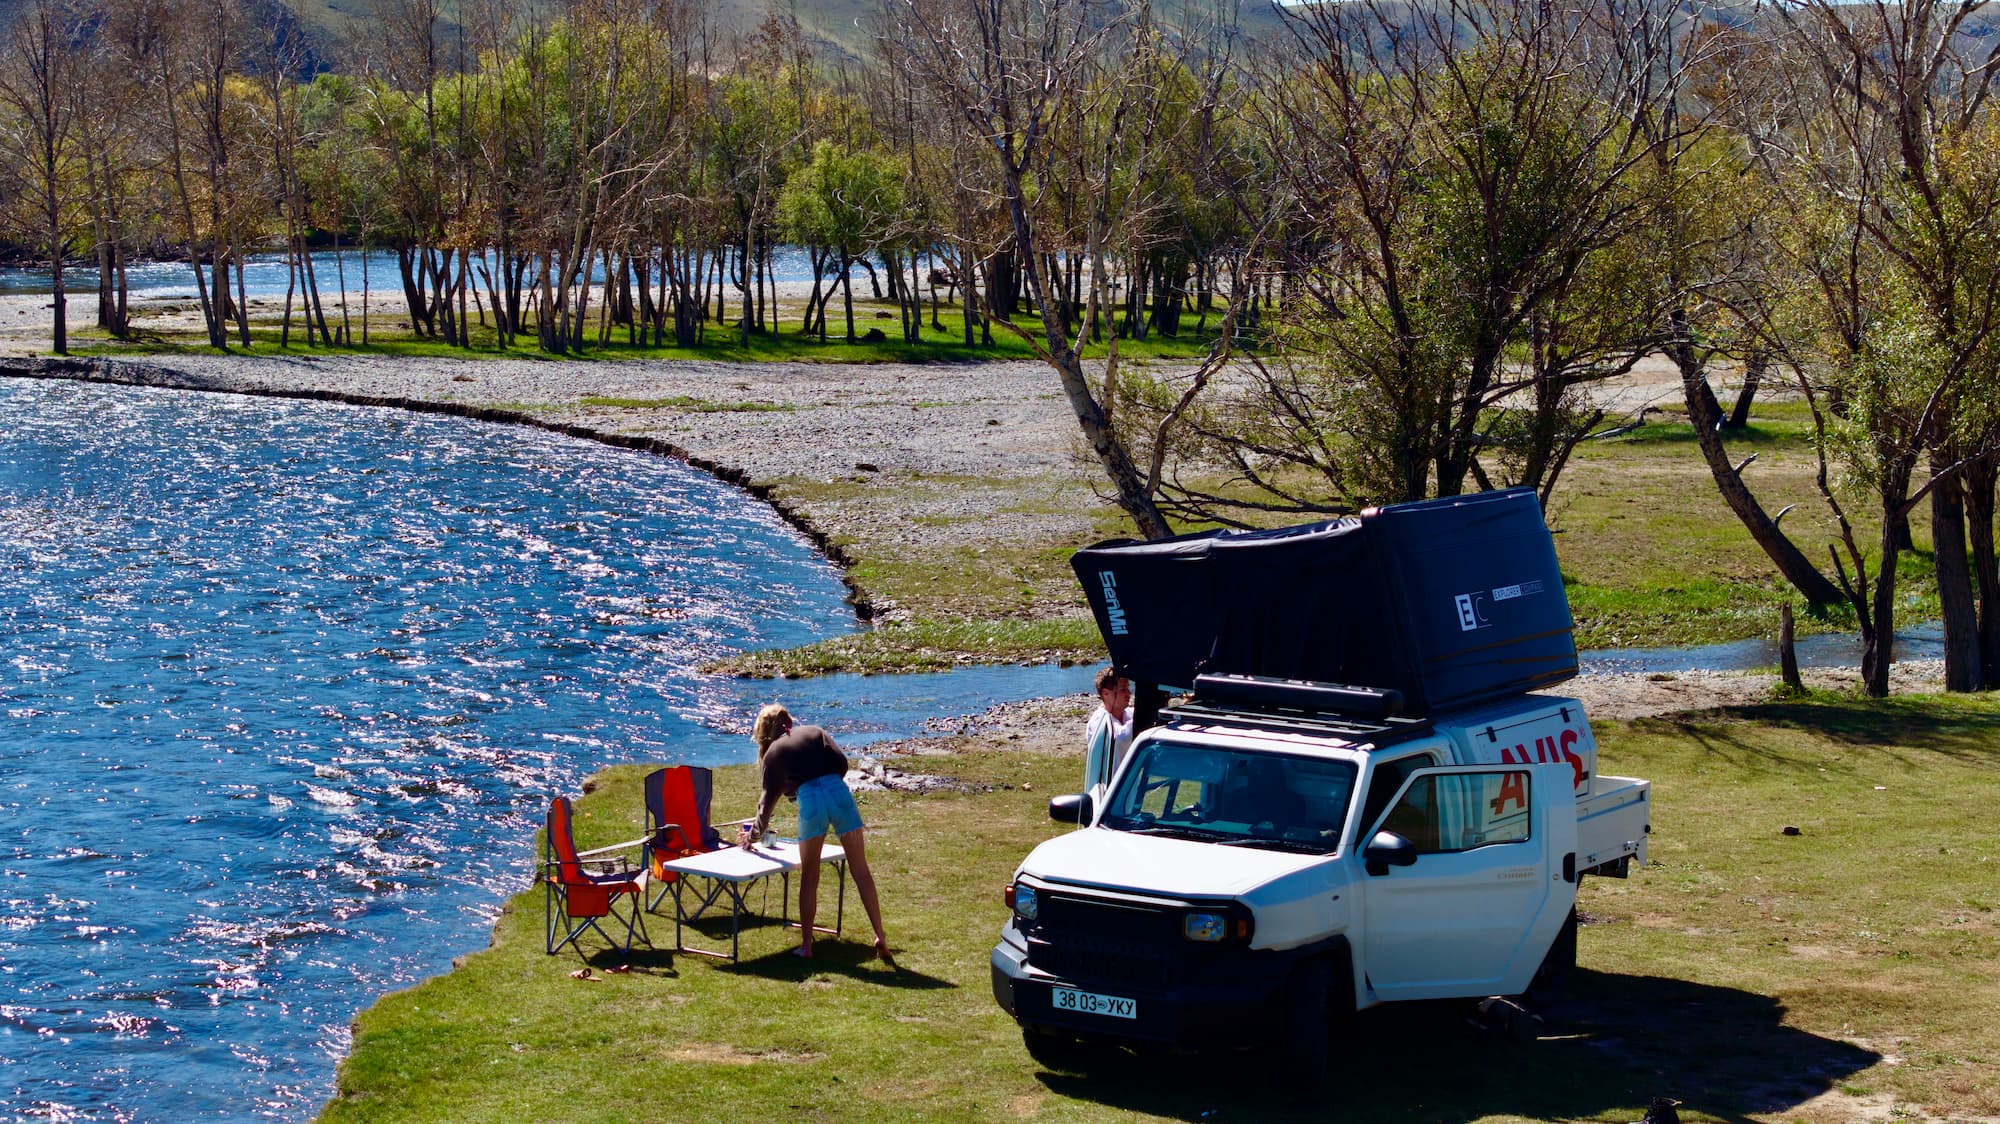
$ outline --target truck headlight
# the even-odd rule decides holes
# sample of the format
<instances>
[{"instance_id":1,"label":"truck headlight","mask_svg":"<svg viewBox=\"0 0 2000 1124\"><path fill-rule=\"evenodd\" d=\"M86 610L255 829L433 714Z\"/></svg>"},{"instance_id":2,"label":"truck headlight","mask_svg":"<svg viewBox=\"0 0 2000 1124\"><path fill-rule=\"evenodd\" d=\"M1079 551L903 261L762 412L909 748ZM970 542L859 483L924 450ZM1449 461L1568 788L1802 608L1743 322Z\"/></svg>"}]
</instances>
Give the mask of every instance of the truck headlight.
<instances>
[{"instance_id":1,"label":"truck headlight","mask_svg":"<svg viewBox=\"0 0 2000 1124\"><path fill-rule=\"evenodd\" d=\"M1184 935L1189 941L1204 942L1218 942L1228 938L1228 919L1221 913L1195 912L1184 916Z\"/></svg>"},{"instance_id":2,"label":"truck headlight","mask_svg":"<svg viewBox=\"0 0 2000 1124\"><path fill-rule=\"evenodd\" d=\"M1013 906L1015 914L1022 919L1032 921L1038 919L1039 907L1038 894L1033 887L1017 883L1013 888Z\"/></svg>"}]
</instances>

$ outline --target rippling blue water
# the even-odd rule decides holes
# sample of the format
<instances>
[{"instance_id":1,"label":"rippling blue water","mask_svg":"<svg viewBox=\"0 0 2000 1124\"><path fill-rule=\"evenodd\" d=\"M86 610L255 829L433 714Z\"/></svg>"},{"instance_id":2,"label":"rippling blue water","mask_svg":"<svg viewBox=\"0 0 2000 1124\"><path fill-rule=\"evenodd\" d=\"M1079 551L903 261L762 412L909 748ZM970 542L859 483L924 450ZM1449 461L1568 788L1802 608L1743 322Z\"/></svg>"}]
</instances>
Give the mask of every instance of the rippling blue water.
<instances>
[{"instance_id":1,"label":"rippling blue water","mask_svg":"<svg viewBox=\"0 0 2000 1124\"><path fill-rule=\"evenodd\" d=\"M701 676L692 669L726 651L805 642L853 627L836 574L765 507L683 465L533 431L381 410L61 383L0 381L0 860L0 1110L122 1119L308 1117L328 1094L352 1015L375 996L445 969L454 954L484 946L499 901L528 882L532 836L547 797L604 764L629 760L746 761L745 708L777 690L853 744L910 731L926 716L974 711L998 699L1083 690L1089 669L987 669L944 676L751 685Z\"/></svg>"},{"instance_id":2,"label":"rippling blue water","mask_svg":"<svg viewBox=\"0 0 2000 1124\"><path fill-rule=\"evenodd\" d=\"M323 299L329 302L343 284L349 292L360 293L366 282L374 300L384 301L384 307L401 302L399 266L394 252L348 250L338 255L328 249L312 253L314 275ZM127 270L127 286L133 297L196 299L194 270L184 261L144 261L132 263ZM295 282L283 253L259 253L246 255L243 280L246 294L253 298L282 298ZM0 266L0 293L51 293L52 277L47 268ZM799 246L774 247L770 274L779 282L811 281L813 275L809 253ZM80 293L94 301L98 273L93 266L79 266L65 269L66 289L74 302ZM486 261L489 276L499 277L498 265L489 256ZM593 281L602 279L603 268L594 266Z\"/></svg>"}]
</instances>

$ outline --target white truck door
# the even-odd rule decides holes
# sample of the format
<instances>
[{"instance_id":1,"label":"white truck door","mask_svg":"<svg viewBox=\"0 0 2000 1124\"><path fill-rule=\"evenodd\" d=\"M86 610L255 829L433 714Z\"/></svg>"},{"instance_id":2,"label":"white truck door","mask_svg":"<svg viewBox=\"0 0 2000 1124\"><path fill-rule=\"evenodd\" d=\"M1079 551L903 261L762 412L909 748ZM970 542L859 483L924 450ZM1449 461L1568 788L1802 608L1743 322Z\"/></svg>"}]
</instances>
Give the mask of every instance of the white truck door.
<instances>
[{"instance_id":1,"label":"white truck door","mask_svg":"<svg viewBox=\"0 0 2000 1124\"><path fill-rule=\"evenodd\" d=\"M1574 904L1575 796L1569 764L1427 768L1412 773L1377 825L1364 824L1354 850L1357 865L1376 829L1399 833L1416 845L1416 860L1411 865L1379 867L1360 876L1357 887L1363 899L1363 946L1359 951L1365 976L1379 1001L1511 995L1524 991Z\"/></svg>"}]
</instances>

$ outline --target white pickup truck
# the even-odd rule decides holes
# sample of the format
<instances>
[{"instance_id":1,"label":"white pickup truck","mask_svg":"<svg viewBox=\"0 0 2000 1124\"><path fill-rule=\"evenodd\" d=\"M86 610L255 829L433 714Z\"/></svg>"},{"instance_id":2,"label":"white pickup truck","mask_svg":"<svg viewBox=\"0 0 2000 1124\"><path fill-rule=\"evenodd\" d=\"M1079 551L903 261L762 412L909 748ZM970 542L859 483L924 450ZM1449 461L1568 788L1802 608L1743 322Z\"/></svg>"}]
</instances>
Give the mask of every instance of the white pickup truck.
<instances>
[{"instance_id":1,"label":"white pickup truck","mask_svg":"<svg viewBox=\"0 0 2000 1124\"><path fill-rule=\"evenodd\" d=\"M1039 1061L1060 1067L1076 1059L1079 1039L1189 1047L1244 1040L1244 1027L1268 1027L1305 1073L1323 1073L1331 1034L1354 1011L1391 1001L1516 995L1574 963L1577 882L1584 873L1623 877L1634 860L1644 863L1650 812L1648 781L1597 774L1597 747L1581 705L1570 698L1525 693L1423 718L1395 718L1395 693L1239 676L1203 676L1192 694L1136 739L1099 807L1085 794L1051 800L1051 817L1085 826L1039 845L1021 864L1006 893L1011 914L991 955L991 986Z\"/></svg>"}]
</instances>

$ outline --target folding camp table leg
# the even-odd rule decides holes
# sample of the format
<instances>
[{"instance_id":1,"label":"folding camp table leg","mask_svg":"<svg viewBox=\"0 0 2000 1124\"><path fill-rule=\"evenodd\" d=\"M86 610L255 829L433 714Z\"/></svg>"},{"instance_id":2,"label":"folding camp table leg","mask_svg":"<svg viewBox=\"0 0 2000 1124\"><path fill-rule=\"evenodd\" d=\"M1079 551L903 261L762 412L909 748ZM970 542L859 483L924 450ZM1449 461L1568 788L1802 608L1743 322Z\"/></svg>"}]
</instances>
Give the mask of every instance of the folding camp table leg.
<instances>
[{"instance_id":1,"label":"folding camp table leg","mask_svg":"<svg viewBox=\"0 0 2000 1124\"><path fill-rule=\"evenodd\" d=\"M702 903L692 915L683 910L683 887L688 879L682 876L673 883L676 926L676 952L713 957L737 963L740 956L740 933L741 921L746 908L744 898L747 884L719 879L711 880L713 887L702 899ZM722 895L727 895L731 908L731 947L728 953L686 945L683 934L684 923L700 916Z\"/></svg>"},{"instance_id":2,"label":"folding camp table leg","mask_svg":"<svg viewBox=\"0 0 2000 1124\"><path fill-rule=\"evenodd\" d=\"M711 908L722 894L724 886L729 884L722 880L704 876L679 873L671 884L674 890L677 914L681 913L680 885L691 878L702 877L708 884L708 890L699 896L698 902L692 911L684 913L689 921L699 919ZM661 895L663 900L667 891L662 890Z\"/></svg>"}]
</instances>

